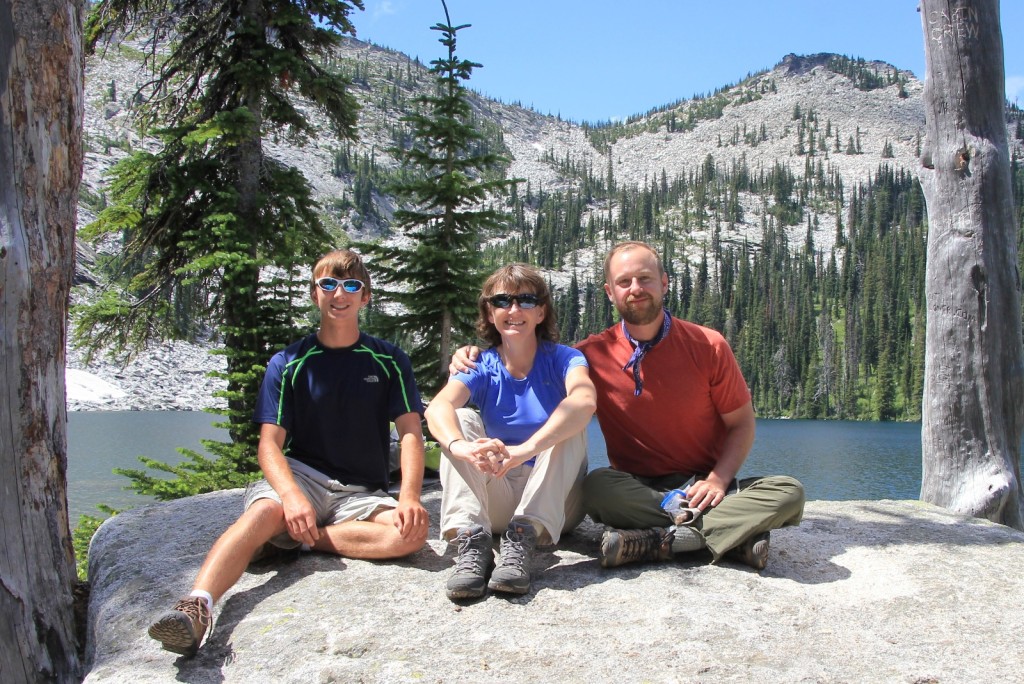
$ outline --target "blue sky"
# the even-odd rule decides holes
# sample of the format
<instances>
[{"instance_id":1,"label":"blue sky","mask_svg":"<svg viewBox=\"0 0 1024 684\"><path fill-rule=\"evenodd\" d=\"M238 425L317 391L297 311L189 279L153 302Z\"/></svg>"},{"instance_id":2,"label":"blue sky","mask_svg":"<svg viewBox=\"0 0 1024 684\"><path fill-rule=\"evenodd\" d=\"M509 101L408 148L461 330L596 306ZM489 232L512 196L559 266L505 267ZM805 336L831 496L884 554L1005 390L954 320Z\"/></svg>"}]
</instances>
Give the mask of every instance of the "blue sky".
<instances>
[{"instance_id":1,"label":"blue sky","mask_svg":"<svg viewBox=\"0 0 1024 684\"><path fill-rule=\"evenodd\" d=\"M775 66L787 53L806 54L829 52L886 61L924 78L923 28L916 0L553 0L447 0L453 25L472 24L458 34L458 56L484 65L473 74L468 86L487 95L578 121L594 122L624 117L742 80L748 73ZM426 64L445 53L432 26L445 20L440 0L364 0L365 10L352 16L359 38L418 57ZM1024 104L1024 0L1002 0L1001 12L1008 100Z\"/></svg>"}]
</instances>

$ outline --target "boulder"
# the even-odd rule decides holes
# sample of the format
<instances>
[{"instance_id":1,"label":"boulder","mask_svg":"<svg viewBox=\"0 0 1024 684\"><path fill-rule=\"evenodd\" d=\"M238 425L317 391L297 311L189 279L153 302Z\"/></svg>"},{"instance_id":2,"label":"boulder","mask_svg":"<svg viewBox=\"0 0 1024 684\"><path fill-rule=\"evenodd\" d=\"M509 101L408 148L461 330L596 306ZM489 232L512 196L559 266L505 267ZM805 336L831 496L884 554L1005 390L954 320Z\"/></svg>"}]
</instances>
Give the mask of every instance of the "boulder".
<instances>
[{"instance_id":1,"label":"boulder","mask_svg":"<svg viewBox=\"0 0 1024 684\"><path fill-rule=\"evenodd\" d=\"M149 622L188 590L209 546L240 512L242 490L231 490L137 508L105 521L91 544L89 567L91 583L86 682L389 682L630 681L1011 682L1022 681L1020 636L1024 631L1024 533L914 501L811 501L801 526L772 532L769 566L761 573L727 561L713 566L701 555L666 563L601 569L595 556L601 529L587 520L555 550L536 554L533 591L521 597L492 596L457 605L443 595L454 550L436 539L440 492L428 491L423 498L433 520L431 540L420 552L399 562L367 562L308 552L252 567L216 607L213 631L197 656L188 659L165 652L145 634Z\"/></svg>"}]
</instances>

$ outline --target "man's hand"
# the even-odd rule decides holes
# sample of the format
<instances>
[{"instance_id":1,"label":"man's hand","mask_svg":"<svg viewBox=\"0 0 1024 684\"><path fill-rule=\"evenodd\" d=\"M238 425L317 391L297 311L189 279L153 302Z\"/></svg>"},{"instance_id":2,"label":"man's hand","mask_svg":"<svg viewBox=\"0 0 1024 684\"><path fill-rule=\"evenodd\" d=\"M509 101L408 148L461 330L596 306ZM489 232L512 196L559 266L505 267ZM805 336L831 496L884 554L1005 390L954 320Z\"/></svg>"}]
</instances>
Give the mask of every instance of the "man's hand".
<instances>
[{"instance_id":1,"label":"man's hand","mask_svg":"<svg viewBox=\"0 0 1024 684\"><path fill-rule=\"evenodd\" d=\"M305 496L300 491L296 490L286 495L281 496L288 533L295 540L312 547L320 536L317 526L315 511Z\"/></svg>"},{"instance_id":2,"label":"man's hand","mask_svg":"<svg viewBox=\"0 0 1024 684\"><path fill-rule=\"evenodd\" d=\"M686 492L690 507L697 508L704 511L719 504L725 498L727 486L722 484L719 479L712 474L706 480L699 480L695 482L688 488Z\"/></svg>"},{"instance_id":3,"label":"man's hand","mask_svg":"<svg viewBox=\"0 0 1024 684\"><path fill-rule=\"evenodd\" d=\"M394 523L400 535L407 540L422 534L426 534L425 530L429 525L429 514L418 499L413 501L400 501L394 516Z\"/></svg>"},{"instance_id":4,"label":"man's hand","mask_svg":"<svg viewBox=\"0 0 1024 684\"><path fill-rule=\"evenodd\" d=\"M449 367L449 373L453 375L459 372L467 372L477 367L475 362L479 357L480 347L467 345L462 347L457 348L453 354Z\"/></svg>"}]
</instances>

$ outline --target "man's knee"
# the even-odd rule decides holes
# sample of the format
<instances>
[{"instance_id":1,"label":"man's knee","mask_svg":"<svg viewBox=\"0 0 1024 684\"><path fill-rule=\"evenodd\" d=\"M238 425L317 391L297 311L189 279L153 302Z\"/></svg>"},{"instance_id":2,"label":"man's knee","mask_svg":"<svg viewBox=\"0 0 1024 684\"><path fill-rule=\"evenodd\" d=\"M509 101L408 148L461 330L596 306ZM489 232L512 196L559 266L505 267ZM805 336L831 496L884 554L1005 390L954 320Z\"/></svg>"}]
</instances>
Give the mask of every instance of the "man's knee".
<instances>
[{"instance_id":1,"label":"man's knee","mask_svg":"<svg viewBox=\"0 0 1024 684\"><path fill-rule=\"evenodd\" d=\"M236 522L237 525L251 531L261 530L265 528L273 528L284 527L284 512L282 504L274 499L266 498L261 498L250 504Z\"/></svg>"},{"instance_id":2,"label":"man's knee","mask_svg":"<svg viewBox=\"0 0 1024 684\"><path fill-rule=\"evenodd\" d=\"M789 476L776 476L771 478L772 485L779 493L780 498L788 505L794 505L799 506L802 510L805 500L805 492L802 483L798 480Z\"/></svg>"},{"instance_id":3,"label":"man's knee","mask_svg":"<svg viewBox=\"0 0 1024 684\"><path fill-rule=\"evenodd\" d=\"M759 479L754 485L760 488L771 491L771 498L779 512L784 514L785 520L783 524L789 525L798 523L802 518L805 502L805 491L801 481L789 476L772 476Z\"/></svg>"},{"instance_id":4,"label":"man's knee","mask_svg":"<svg viewBox=\"0 0 1024 684\"><path fill-rule=\"evenodd\" d=\"M586 474L582 482L582 489L584 496L593 495L606 489L610 484L620 473L609 467L601 467L593 470Z\"/></svg>"},{"instance_id":5,"label":"man's knee","mask_svg":"<svg viewBox=\"0 0 1024 684\"><path fill-rule=\"evenodd\" d=\"M260 499L250 505L222 534L213 548L230 549L232 553L248 553L258 549L261 545L286 531L283 512L279 503L269 499Z\"/></svg>"},{"instance_id":6,"label":"man's knee","mask_svg":"<svg viewBox=\"0 0 1024 684\"><path fill-rule=\"evenodd\" d=\"M607 514L616 512L629 502L629 494L636 483L634 476L608 467L593 470L586 475L582 483L582 505L585 513L597 522L604 522Z\"/></svg>"},{"instance_id":7,"label":"man's knee","mask_svg":"<svg viewBox=\"0 0 1024 684\"><path fill-rule=\"evenodd\" d=\"M603 493L607 488L608 474L611 468L598 468L588 473L583 479L581 485L582 508L584 512L596 520L598 520L599 514L599 505L604 499Z\"/></svg>"}]
</instances>

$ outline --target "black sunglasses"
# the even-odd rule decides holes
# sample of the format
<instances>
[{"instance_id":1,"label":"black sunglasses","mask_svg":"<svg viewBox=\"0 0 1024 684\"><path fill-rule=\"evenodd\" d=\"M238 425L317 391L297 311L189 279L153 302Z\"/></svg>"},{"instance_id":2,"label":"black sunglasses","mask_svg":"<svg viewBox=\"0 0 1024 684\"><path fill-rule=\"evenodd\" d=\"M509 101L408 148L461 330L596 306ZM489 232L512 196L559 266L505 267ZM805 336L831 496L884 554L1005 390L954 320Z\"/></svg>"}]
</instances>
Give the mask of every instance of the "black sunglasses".
<instances>
[{"instance_id":1,"label":"black sunglasses","mask_svg":"<svg viewBox=\"0 0 1024 684\"><path fill-rule=\"evenodd\" d=\"M526 293L524 294L496 294L487 298L487 301L496 308L507 309L511 307L513 301L518 302L520 309L532 309L539 305L540 301L538 295Z\"/></svg>"},{"instance_id":2,"label":"black sunglasses","mask_svg":"<svg viewBox=\"0 0 1024 684\"><path fill-rule=\"evenodd\" d=\"M357 279L340 279L332 277L321 277L315 281L317 287L326 292L334 292L340 285L345 292L352 293L360 292L364 288L364 283Z\"/></svg>"}]
</instances>

